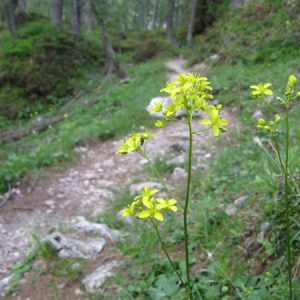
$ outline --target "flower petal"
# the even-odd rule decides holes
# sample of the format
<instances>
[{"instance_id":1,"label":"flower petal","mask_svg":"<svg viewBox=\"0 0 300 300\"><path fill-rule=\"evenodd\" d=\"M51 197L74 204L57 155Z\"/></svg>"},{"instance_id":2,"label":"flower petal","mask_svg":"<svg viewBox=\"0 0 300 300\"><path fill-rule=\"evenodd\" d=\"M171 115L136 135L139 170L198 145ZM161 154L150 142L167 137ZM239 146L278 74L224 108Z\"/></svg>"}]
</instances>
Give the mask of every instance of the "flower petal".
<instances>
[{"instance_id":1,"label":"flower petal","mask_svg":"<svg viewBox=\"0 0 300 300\"><path fill-rule=\"evenodd\" d=\"M157 212L154 214L154 218L162 222L164 219L163 214L159 212Z\"/></svg>"},{"instance_id":2,"label":"flower petal","mask_svg":"<svg viewBox=\"0 0 300 300\"><path fill-rule=\"evenodd\" d=\"M145 210L140 212L136 215L136 217L141 218L146 218L150 217L151 214L149 210Z\"/></svg>"}]
</instances>

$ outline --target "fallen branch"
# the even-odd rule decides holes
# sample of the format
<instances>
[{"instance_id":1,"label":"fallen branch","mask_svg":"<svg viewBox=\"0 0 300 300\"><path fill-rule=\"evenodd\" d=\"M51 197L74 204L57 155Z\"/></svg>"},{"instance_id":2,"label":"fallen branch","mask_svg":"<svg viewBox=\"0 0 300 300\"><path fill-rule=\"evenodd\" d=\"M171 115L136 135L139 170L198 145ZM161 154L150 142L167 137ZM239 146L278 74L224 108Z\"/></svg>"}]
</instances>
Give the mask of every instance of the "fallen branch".
<instances>
[{"instance_id":1,"label":"fallen branch","mask_svg":"<svg viewBox=\"0 0 300 300\"><path fill-rule=\"evenodd\" d=\"M42 123L38 124L33 124L25 128L17 130L6 132L1 135L1 142L7 142L13 140L18 140L26 136L34 133L41 132L46 130L51 126L52 126L61 121L64 119L64 116L56 116L54 117L49 119Z\"/></svg>"},{"instance_id":2,"label":"fallen branch","mask_svg":"<svg viewBox=\"0 0 300 300\"><path fill-rule=\"evenodd\" d=\"M59 115L51 116L53 117L46 118L40 122L32 124L24 128L13 128L8 131L1 134L0 137L0 144L1 142L5 143L14 140L18 140L22 139L22 138L34 133L38 133L46 130L52 127L56 124L60 122L64 119L64 114L68 112L75 106L78 101L83 95L83 93L78 93L73 100L69 102L60 110ZM87 93L89 92L88 90ZM89 101L92 102L94 101Z\"/></svg>"}]
</instances>

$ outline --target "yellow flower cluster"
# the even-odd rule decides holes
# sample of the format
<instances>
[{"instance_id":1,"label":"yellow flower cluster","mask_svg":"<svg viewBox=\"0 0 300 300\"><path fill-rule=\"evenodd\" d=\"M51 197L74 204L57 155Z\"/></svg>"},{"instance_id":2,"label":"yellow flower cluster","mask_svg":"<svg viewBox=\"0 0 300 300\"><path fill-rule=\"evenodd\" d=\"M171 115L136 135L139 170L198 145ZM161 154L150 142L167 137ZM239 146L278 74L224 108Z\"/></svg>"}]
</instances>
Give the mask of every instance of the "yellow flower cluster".
<instances>
[{"instance_id":1,"label":"yellow flower cluster","mask_svg":"<svg viewBox=\"0 0 300 300\"><path fill-rule=\"evenodd\" d=\"M276 116L276 117L275 121L270 121L268 125L267 123L264 119L260 118L258 121L258 123L257 128L258 128L270 133L278 133L279 129L278 131L277 125L280 121L281 120L280 116Z\"/></svg>"},{"instance_id":2,"label":"yellow flower cluster","mask_svg":"<svg viewBox=\"0 0 300 300\"><path fill-rule=\"evenodd\" d=\"M149 130L147 130L143 133L137 133L133 134L126 140L120 145L120 149L115 153L118 154L126 154L132 152L139 152L141 151L141 147L143 146L146 140L148 140L153 137L157 137L156 136L155 134L151 134Z\"/></svg>"},{"instance_id":3,"label":"yellow flower cluster","mask_svg":"<svg viewBox=\"0 0 300 300\"><path fill-rule=\"evenodd\" d=\"M141 195L136 196L131 204L126 207L123 212L122 216L124 217L132 215L137 218L142 219L147 218L156 219L162 222L164 219L164 212L170 210L174 212L178 210L176 205L177 201L174 199L155 198L152 196L160 191L156 189L150 190L150 186L146 185Z\"/></svg>"},{"instance_id":4,"label":"yellow flower cluster","mask_svg":"<svg viewBox=\"0 0 300 300\"><path fill-rule=\"evenodd\" d=\"M288 81L285 92L285 95L288 97L292 96L293 94L298 81L296 77L294 76L296 75L290 75Z\"/></svg>"},{"instance_id":5,"label":"yellow flower cluster","mask_svg":"<svg viewBox=\"0 0 300 300\"><path fill-rule=\"evenodd\" d=\"M154 113L161 112L165 115L165 121L157 121L155 125L161 128L166 126L167 122L173 120L179 110L184 110L189 117L194 113L201 111L210 114L210 119L207 119L202 122L203 125L210 125L213 130L215 136L218 136L220 132L224 132L228 123L227 119L223 119L220 113L222 106L215 107L214 105L208 103L207 100L213 99L212 90L213 90L207 78L198 76L192 73L185 74L178 75L178 80L173 82L168 82L166 87L160 91L167 93L173 101L164 108L162 103L157 103L150 112Z\"/></svg>"}]
</instances>

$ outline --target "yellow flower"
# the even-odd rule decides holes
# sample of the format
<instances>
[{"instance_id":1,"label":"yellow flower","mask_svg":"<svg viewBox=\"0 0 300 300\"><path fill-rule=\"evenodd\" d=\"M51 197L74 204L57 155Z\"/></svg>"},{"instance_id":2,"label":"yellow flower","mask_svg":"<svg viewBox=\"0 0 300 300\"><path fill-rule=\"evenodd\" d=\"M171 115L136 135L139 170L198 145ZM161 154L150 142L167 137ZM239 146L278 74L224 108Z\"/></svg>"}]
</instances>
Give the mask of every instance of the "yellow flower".
<instances>
[{"instance_id":1,"label":"yellow flower","mask_svg":"<svg viewBox=\"0 0 300 300\"><path fill-rule=\"evenodd\" d=\"M175 212L177 212L177 210L178 210L176 205L177 201L174 199L167 200L166 198L166 200L162 198L159 198L155 200L160 204L158 204L158 208L161 209L167 210L171 210Z\"/></svg>"},{"instance_id":2,"label":"yellow flower","mask_svg":"<svg viewBox=\"0 0 300 300\"><path fill-rule=\"evenodd\" d=\"M139 201L133 201L132 203L125 208L122 214L123 217L126 217L131 215L135 215L136 211L136 208L135 207L139 205Z\"/></svg>"},{"instance_id":3,"label":"yellow flower","mask_svg":"<svg viewBox=\"0 0 300 300\"><path fill-rule=\"evenodd\" d=\"M250 88L253 89L252 94L255 98L256 97L267 95L273 95L273 91L270 89L268 88L273 85L270 83L264 83L266 84L251 85Z\"/></svg>"},{"instance_id":4,"label":"yellow flower","mask_svg":"<svg viewBox=\"0 0 300 300\"><path fill-rule=\"evenodd\" d=\"M144 144L145 140L148 140L153 137L157 137L153 134L148 130L147 130L143 133L136 133L134 134L126 140L120 145L120 149L115 153L118 154L126 154L132 152L137 152L141 151L141 146Z\"/></svg>"},{"instance_id":5,"label":"yellow flower","mask_svg":"<svg viewBox=\"0 0 300 300\"><path fill-rule=\"evenodd\" d=\"M136 215L137 218L154 218L160 221L162 221L164 220L164 216L163 215L160 211L161 210L155 202L155 199L153 198L152 197L149 201L143 202L146 208L147 209L143 210Z\"/></svg>"},{"instance_id":6,"label":"yellow flower","mask_svg":"<svg viewBox=\"0 0 300 300\"><path fill-rule=\"evenodd\" d=\"M157 102L157 104L156 102L150 112L151 113L157 113L162 111L163 107L163 103L161 102Z\"/></svg>"},{"instance_id":7,"label":"yellow flower","mask_svg":"<svg viewBox=\"0 0 300 300\"><path fill-rule=\"evenodd\" d=\"M166 127L167 124L164 122L160 120L158 120L157 122L156 120L155 126L158 128L162 128Z\"/></svg>"},{"instance_id":8,"label":"yellow flower","mask_svg":"<svg viewBox=\"0 0 300 300\"><path fill-rule=\"evenodd\" d=\"M219 114L220 110L218 109L214 109L208 112L211 118L209 119L205 119L200 123L203 125L210 125L213 130L213 133L215 137L219 136L220 132L226 132L227 130L226 126L228 125L228 121L227 119L223 119L221 115Z\"/></svg>"},{"instance_id":9,"label":"yellow flower","mask_svg":"<svg viewBox=\"0 0 300 300\"><path fill-rule=\"evenodd\" d=\"M192 73L188 73L186 74L182 74L178 76L178 80L171 83L168 82L166 88L162 89L161 92L165 92L169 94L173 102L169 104L163 112L167 117L174 116L180 110L184 110L188 113L197 112L204 109L208 105L206 101L207 99L211 99L214 97L211 93L212 88L207 78L198 76Z\"/></svg>"},{"instance_id":10,"label":"yellow flower","mask_svg":"<svg viewBox=\"0 0 300 300\"><path fill-rule=\"evenodd\" d=\"M178 202L174 199L169 199L171 200L161 198L157 198L151 197L160 191L156 189L151 190L149 185L146 185L143 190L142 193L134 198L133 202L124 209L122 216L127 217L125 216L133 215L139 219L143 219L147 218L156 219L163 222L164 218L163 211L172 210L170 211L176 212L177 210L176 203Z\"/></svg>"}]
</instances>

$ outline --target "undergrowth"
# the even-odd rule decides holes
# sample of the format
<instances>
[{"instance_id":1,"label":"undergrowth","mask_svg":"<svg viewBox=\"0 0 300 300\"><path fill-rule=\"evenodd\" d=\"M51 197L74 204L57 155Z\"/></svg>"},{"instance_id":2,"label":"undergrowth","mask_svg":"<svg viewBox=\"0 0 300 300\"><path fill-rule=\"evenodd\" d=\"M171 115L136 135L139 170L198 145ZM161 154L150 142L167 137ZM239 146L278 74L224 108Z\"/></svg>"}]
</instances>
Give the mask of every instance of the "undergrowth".
<instances>
[{"instance_id":1,"label":"undergrowth","mask_svg":"<svg viewBox=\"0 0 300 300\"><path fill-rule=\"evenodd\" d=\"M41 167L55 165L59 162L71 159L74 155L73 149L76 145L84 143L90 139L99 139L103 140L117 136L121 136L139 128L141 125L152 125L145 109L150 99L156 96L162 82L165 81L165 70L164 63L167 58L161 58L133 67L129 70L130 80L126 83L122 83L117 79L112 78L109 85L106 79L98 75L95 80L91 88L91 92L85 94L78 99L74 108L68 112L63 121L44 132L30 135L18 141L3 143L0 146L0 161L1 165L0 174L0 191L5 191L11 183L15 182L26 172L40 169ZM43 116L45 117L59 115L64 115L63 107L60 106ZM23 127L38 121L36 120L41 116L36 116L29 123L25 122L20 123ZM17 130L13 126L10 130ZM145 96L145 89L147 89L147 95Z\"/></svg>"}]
</instances>

